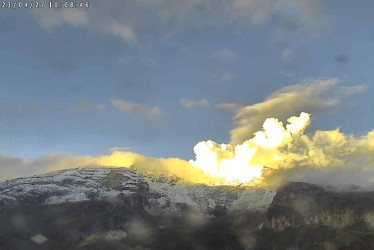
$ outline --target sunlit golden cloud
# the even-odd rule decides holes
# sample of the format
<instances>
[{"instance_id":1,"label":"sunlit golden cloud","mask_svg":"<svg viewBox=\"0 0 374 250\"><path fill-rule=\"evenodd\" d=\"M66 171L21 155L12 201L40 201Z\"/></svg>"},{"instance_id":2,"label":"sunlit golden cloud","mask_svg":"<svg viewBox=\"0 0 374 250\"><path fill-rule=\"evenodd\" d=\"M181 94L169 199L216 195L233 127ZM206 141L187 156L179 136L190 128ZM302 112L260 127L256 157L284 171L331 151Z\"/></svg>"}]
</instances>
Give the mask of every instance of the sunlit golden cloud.
<instances>
[{"instance_id":1,"label":"sunlit golden cloud","mask_svg":"<svg viewBox=\"0 0 374 250\"><path fill-rule=\"evenodd\" d=\"M262 102L243 107L237 112L234 118L234 128L231 132L231 144L239 144L247 140L253 136L253 133L261 129L262 124L265 119L271 117L276 117L281 120L284 120L291 116L297 115L301 112L307 112L313 114L329 111L332 107L337 106L342 98L348 95L356 94L360 92L364 89L364 85L359 85L351 87L340 87L338 78L326 79L306 80L299 84L284 87L270 95Z\"/></svg>"},{"instance_id":2,"label":"sunlit golden cloud","mask_svg":"<svg viewBox=\"0 0 374 250\"><path fill-rule=\"evenodd\" d=\"M216 105L216 108L224 110L226 110L236 113L242 108L242 105L235 103L220 103Z\"/></svg>"},{"instance_id":3,"label":"sunlit golden cloud","mask_svg":"<svg viewBox=\"0 0 374 250\"><path fill-rule=\"evenodd\" d=\"M131 152L115 151L109 155L95 156L76 156L72 154L63 154L59 153L51 154L35 159L28 160L4 155L0 155L0 162L3 166L0 175L2 180L17 177L63 169L92 166L132 168L144 174L154 176L162 175L167 176L175 176L184 181L212 185L222 184L227 185L247 185L251 186L264 185L271 185L290 180L302 180L325 181L326 176L342 178L347 178L352 182L357 179L362 183L371 183L370 175L365 176L365 172L374 172L374 130L361 137L356 137L342 133L339 129L327 131L317 131L308 135L304 133L311 121L309 113L302 113L298 116L289 117L286 126L276 118L269 118L264 121L262 130L256 132L252 138L238 145L220 144L210 140L197 143L194 149L196 155L195 159L188 161L177 158L153 158Z\"/></svg>"},{"instance_id":4,"label":"sunlit golden cloud","mask_svg":"<svg viewBox=\"0 0 374 250\"><path fill-rule=\"evenodd\" d=\"M2 166L0 176L1 180L23 176L44 173L55 170L91 166L131 168L148 176L157 175L175 176L184 181L212 185L222 184L227 185L272 185L291 180L302 180L326 182L326 176L340 180L347 178L352 182L356 180L362 183L370 183L374 180L369 179L374 175L365 173L374 172L374 130L363 136L359 137L342 133L339 129L324 131L319 130L306 133L308 127L311 123L311 114L307 112L301 112L287 117L286 115L297 112L300 108L316 113L338 104L342 97L360 92L365 89L362 85L351 87L338 87L339 79L315 80L310 83L295 85L283 88L269 96L265 101L254 105L240 108L235 118L239 121L239 126L232 131L236 143L224 144L217 143L211 140L198 142L193 149L196 157L188 161L177 158L153 158L131 152L127 152L125 148L114 148L111 154L98 156L79 156L69 153L53 153L34 159L25 159L0 154L0 162ZM116 100L111 103L127 113L137 112L152 116L153 109L141 104ZM283 124L282 120L288 121Z\"/></svg>"},{"instance_id":5,"label":"sunlit golden cloud","mask_svg":"<svg viewBox=\"0 0 374 250\"><path fill-rule=\"evenodd\" d=\"M175 176L192 183L214 183L215 179L208 175L204 174L202 170L193 166L187 161L177 158L152 158L136 153L120 151L115 151L108 155L94 156L79 156L69 153L51 153L41 157L33 159L24 159L17 157L4 155L0 155L0 164L3 166L0 169L0 181L20 177L24 177L64 169L69 169L83 167L111 167L115 168L119 167L132 168L144 174L154 175Z\"/></svg>"}]
</instances>

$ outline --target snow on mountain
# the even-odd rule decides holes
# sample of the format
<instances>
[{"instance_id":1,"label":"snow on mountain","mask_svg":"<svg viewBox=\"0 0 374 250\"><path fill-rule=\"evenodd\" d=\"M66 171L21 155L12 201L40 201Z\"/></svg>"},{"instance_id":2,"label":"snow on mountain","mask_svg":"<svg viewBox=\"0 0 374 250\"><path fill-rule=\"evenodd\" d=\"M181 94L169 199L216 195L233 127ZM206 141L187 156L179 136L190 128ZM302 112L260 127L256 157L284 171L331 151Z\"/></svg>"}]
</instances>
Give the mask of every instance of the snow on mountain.
<instances>
[{"instance_id":1,"label":"snow on mountain","mask_svg":"<svg viewBox=\"0 0 374 250\"><path fill-rule=\"evenodd\" d=\"M161 183L148 180L148 184L150 188L150 197L148 200L150 205L146 208L150 213L154 212L163 211L169 213L178 213L182 206L186 206L198 209L204 212L214 212L215 209L224 209L231 212L250 210L262 210L268 207L276 193L276 189L250 188L223 186L211 186L191 184L182 182L178 182L172 186L168 183Z\"/></svg>"},{"instance_id":2,"label":"snow on mountain","mask_svg":"<svg viewBox=\"0 0 374 250\"><path fill-rule=\"evenodd\" d=\"M119 169L115 171L128 179L119 183L127 189L119 190L106 184L112 170L108 168L79 168L81 169L64 170L36 176L11 180L0 183L0 204L19 203L31 204L36 203L53 204L65 202L73 202L87 200L94 198L99 199L120 194L121 193L128 195L135 191L140 181L145 181L137 175L130 171Z\"/></svg>"},{"instance_id":3,"label":"snow on mountain","mask_svg":"<svg viewBox=\"0 0 374 250\"><path fill-rule=\"evenodd\" d=\"M260 188L221 186L210 186L187 183L179 180L171 181L167 179L157 180L142 175L125 168L80 168L69 170L63 170L26 178L10 180L0 183L0 205L25 204L54 204L66 202L75 202L89 200L101 200L120 195L126 197L141 196L144 201L144 209L151 214L179 214L189 207L205 213L213 213L218 210L233 212L267 209L276 193L276 189L266 188Z\"/></svg>"}]
</instances>

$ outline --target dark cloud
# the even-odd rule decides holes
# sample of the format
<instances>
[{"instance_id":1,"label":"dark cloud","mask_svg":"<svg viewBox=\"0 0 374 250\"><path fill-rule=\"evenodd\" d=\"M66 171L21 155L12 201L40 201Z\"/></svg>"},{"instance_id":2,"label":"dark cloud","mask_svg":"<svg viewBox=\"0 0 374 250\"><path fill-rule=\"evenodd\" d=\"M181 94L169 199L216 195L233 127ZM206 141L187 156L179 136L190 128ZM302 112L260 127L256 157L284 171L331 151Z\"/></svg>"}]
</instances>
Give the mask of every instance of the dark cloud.
<instances>
[{"instance_id":1,"label":"dark cloud","mask_svg":"<svg viewBox=\"0 0 374 250\"><path fill-rule=\"evenodd\" d=\"M336 58L334 58L336 62L343 64L344 64L348 63L351 59L348 55L344 54L340 54L336 56L334 57Z\"/></svg>"}]
</instances>

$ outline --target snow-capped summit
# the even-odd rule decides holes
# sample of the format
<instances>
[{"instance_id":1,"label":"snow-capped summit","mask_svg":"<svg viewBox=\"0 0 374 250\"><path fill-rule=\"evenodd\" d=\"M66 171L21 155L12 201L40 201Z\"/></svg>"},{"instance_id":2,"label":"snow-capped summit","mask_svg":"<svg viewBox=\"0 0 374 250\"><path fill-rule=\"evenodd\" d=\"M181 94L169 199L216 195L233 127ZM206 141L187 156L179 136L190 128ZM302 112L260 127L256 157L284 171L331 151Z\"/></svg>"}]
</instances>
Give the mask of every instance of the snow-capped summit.
<instances>
[{"instance_id":1,"label":"snow-capped summit","mask_svg":"<svg viewBox=\"0 0 374 250\"><path fill-rule=\"evenodd\" d=\"M175 180L149 178L126 168L81 168L77 169L63 170L31 177L11 180L0 183L0 205L25 204L55 204L67 202L75 202L91 200L103 200L120 195L139 205L151 214L179 214L187 208L197 209L205 213L213 213L218 209L229 212L249 210L262 210L268 207L276 193L275 189L235 187L225 186L210 186L193 184Z\"/></svg>"}]
</instances>

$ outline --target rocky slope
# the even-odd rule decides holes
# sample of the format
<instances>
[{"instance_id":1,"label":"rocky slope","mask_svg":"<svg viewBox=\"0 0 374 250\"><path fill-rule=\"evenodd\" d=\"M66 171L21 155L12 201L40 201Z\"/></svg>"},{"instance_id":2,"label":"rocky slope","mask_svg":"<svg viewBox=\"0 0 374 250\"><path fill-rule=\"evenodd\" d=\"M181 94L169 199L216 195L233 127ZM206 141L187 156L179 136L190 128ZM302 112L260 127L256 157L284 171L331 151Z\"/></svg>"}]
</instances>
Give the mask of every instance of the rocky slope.
<instances>
[{"instance_id":1,"label":"rocky slope","mask_svg":"<svg viewBox=\"0 0 374 250\"><path fill-rule=\"evenodd\" d=\"M306 183L291 183L286 186L279 189L268 211L268 218L266 222L266 226L276 231L282 231L288 228L296 228L308 225L323 225L332 228L340 228L351 227L357 224L366 224L369 226L374 226L374 192L360 192L356 191L340 192L329 191L322 187Z\"/></svg>"},{"instance_id":2,"label":"rocky slope","mask_svg":"<svg viewBox=\"0 0 374 250\"><path fill-rule=\"evenodd\" d=\"M112 198L121 195L127 199L129 204L143 208L150 214L167 214L180 215L188 208L196 209L204 213L209 213L218 210L233 212L237 211L258 210L264 210L269 206L276 192L275 189L254 189L239 187L195 185L171 178L157 177L149 178L125 168L80 168L82 169L64 170L27 178L21 178L0 183L0 205L25 204L59 204L65 202L73 202L93 200L98 201Z\"/></svg>"},{"instance_id":3,"label":"rocky slope","mask_svg":"<svg viewBox=\"0 0 374 250\"><path fill-rule=\"evenodd\" d=\"M344 191L337 191L308 183L294 182L278 189L277 194L274 198L272 203L268 209L265 222L259 238L263 240L258 245L259 249L374 249L374 191L361 191L359 187L354 187L348 188Z\"/></svg>"},{"instance_id":4,"label":"rocky slope","mask_svg":"<svg viewBox=\"0 0 374 250\"><path fill-rule=\"evenodd\" d=\"M195 185L171 178L143 176L128 169L90 168L59 171L33 177L10 180L0 184L0 249L170 249L223 249L228 248L241 249L241 241L246 242L246 234L256 230L263 223L265 210L270 204L275 194L275 189L253 189L241 187Z\"/></svg>"},{"instance_id":5,"label":"rocky slope","mask_svg":"<svg viewBox=\"0 0 374 250\"><path fill-rule=\"evenodd\" d=\"M265 189L239 187L194 185L172 178L143 176L128 169L89 168L53 172L45 175L10 180L0 184L0 249L190 249L374 249L374 191L361 191L358 187L351 187L343 191L339 191L306 183L290 183L276 190L269 188Z\"/></svg>"}]
</instances>

